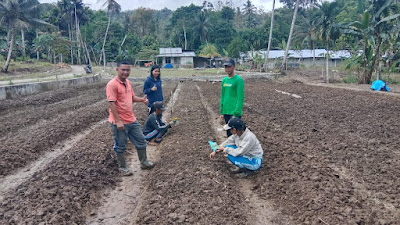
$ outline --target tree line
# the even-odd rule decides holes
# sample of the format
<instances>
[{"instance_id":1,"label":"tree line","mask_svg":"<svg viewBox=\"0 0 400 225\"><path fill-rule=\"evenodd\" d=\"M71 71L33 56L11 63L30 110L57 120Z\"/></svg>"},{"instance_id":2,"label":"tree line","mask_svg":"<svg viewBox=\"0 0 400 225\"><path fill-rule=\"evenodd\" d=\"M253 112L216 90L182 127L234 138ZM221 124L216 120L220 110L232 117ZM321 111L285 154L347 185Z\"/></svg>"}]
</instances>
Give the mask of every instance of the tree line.
<instances>
[{"instance_id":1,"label":"tree line","mask_svg":"<svg viewBox=\"0 0 400 225\"><path fill-rule=\"evenodd\" d=\"M396 70L400 59L399 18L399 3L395 0L336 0L332 2L320 2L316 0L280 0L285 6L268 12L257 7L249 0L244 5L239 5L230 0L204 1L202 5L193 5L183 6L173 11L166 8L159 10L143 8L121 12L121 7L117 0L105 0L102 10L92 10L80 0L60 0L54 4L41 4L36 0L0 0L0 37L1 57L4 61L3 72L7 71L11 59L18 60L34 59L54 62L66 62L72 64L94 64L106 66L106 62L118 61L122 59L131 61L154 58L160 47L180 47L185 50L195 50L197 54L208 57L225 56L240 58L239 53L254 50L262 50L281 49L286 50L281 69L284 72L289 49L310 49L323 48L336 50L345 49L352 51L354 56L348 65L358 71L360 83L369 83L374 72L378 73L383 70ZM264 58L263 66L267 65L268 57ZM326 61L330 60L327 54Z\"/></svg>"}]
</instances>

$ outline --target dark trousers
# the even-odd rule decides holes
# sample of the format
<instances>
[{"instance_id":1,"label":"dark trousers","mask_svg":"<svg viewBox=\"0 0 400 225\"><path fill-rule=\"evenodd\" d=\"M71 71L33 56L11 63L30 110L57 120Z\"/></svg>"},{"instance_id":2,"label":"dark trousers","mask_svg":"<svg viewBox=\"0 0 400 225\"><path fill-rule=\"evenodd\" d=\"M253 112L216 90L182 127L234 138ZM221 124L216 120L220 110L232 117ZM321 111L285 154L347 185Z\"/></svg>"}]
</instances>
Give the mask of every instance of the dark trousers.
<instances>
[{"instance_id":1,"label":"dark trousers","mask_svg":"<svg viewBox=\"0 0 400 225\"><path fill-rule=\"evenodd\" d=\"M232 115L227 115L225 114L223 115L224 117L225 124L228 124L229 120L234 116ZM227 133L227 137L231 136L232 135L231 130L227 130L226 133ZM239 116L237 117L241 119L242 116Z\"/></svg>"},{"instance_id":2,"label":"dark trousers","mask_svg":"<svg viewBox=\"0 0 400 225\"><path fill-rule=\"evenodd\" d=\"M164 128L162 128L158 130L154 130L151 132L145 135L144 135L146 140L149 141L150 141L154 138L159 139L163 137L166 132L167 132L169 128L171 128L170 124L169 126L168 126Z\"/></svg>"}]
</instances>

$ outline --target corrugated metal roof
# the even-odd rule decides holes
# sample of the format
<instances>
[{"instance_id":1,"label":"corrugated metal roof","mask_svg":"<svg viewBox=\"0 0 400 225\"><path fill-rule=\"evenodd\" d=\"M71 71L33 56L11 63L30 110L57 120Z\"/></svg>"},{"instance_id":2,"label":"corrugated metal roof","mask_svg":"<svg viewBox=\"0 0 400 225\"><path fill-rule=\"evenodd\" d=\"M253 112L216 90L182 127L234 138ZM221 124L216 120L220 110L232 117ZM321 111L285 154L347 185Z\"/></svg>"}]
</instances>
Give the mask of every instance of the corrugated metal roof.
<instances>
[{"instance_id":1,"label":"corrugated metal roof","mask_svg":"<svg viewBox=\"0 0 400 225\"><path fill-rule=\"evenodd\" d=\"M311 50L305 49L307 50L289 50L288 55L289 53L289 58L298 58L296 59L303 58L301 59L308 58L313 58L314 53L316 58L325 58L325 54L327 53L326 49L315 49L315 53ZM341 50L339 51L330 51L330 58L333 59L350 58L351 54L348 50ZM267 58L272 59L283 58L284 56L285 51L283 50L270 50L269 53L269 57ZM262 59L266 53L266 51L255 51L257 52L248 51L247 54L248 58L251 59L253 58L255 54L258 54Z\"/></svg>"},{"instance_id":2,"label":"corrugated metal roof","mask_svg":"<svg viewBox=\"0 0 400 225\"><path fill-rule=\"evenodd\" d=\"M192 52L185 52L178 54L180 53L167 53L158 55L155 57L194 57L196 56L194 51L190 51Z\"/></svg>"},{"instance_id":3,"label":"corrugated metal roof","mask_svg":"<svg viewBox=\"0 0 400 225\"><path fill-rule=\"evenodd\" d=\"M165 54L181 54L182 52L182 48L159 48L160 55Z\"/></svg>"}]
</instances>

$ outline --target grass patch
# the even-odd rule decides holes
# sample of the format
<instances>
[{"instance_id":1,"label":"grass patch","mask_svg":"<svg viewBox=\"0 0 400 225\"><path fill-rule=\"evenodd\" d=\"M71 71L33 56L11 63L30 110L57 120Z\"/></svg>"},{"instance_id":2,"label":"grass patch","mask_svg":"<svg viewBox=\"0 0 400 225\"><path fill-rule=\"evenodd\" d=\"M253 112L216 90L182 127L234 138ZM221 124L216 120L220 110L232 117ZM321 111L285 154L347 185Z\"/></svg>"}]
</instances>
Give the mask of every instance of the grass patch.
<instances>
[{"instance_id":1,"label":"grass patch","mask_svg":"<svg viewBox=\"0 0 400 225\"><path fill-rule=\"evenodd\" d=\"M348 74L346 75L348 76L343 77L342 80L343 83L358 83L358 79L356 75L350 73Z\"/></svg>"}]
</instances>

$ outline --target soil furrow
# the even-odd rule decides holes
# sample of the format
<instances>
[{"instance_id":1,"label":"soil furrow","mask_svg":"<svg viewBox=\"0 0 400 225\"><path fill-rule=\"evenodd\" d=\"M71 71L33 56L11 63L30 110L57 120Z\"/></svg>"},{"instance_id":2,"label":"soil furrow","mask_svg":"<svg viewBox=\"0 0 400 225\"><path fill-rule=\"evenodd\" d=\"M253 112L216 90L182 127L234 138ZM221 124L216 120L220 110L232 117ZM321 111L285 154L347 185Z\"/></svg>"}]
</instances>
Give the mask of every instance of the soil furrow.
<instances>
[{"instance_id":1,"label":"soil furrow","mask_svg":"<svg viewBox=\"0 0 400 225\"><path fill-rule=\"evenodd\" d=\"M257 225L282 224L295 224L289 220L289 216L284 215L276 209L274 208L273 203L265 199L259 197L257 192L254 192L257 186L254 179L237 179L237 183L240 190L250 204L249 207L249 211L247 212L250 224ZM226 135L225 131L221 131L217 130L223 126L220 124L219 113L214 112L211 107L208 107L209 103L205 97L204 98L203 92L200 87L196 85L201 97L202 104L207 110L209 114L210 120L210 124L213 128L215 136L220 144L226 139Z\"/></svg>"},{"instance_id":2,"label":"soil furrow","mask_svg":"<svg viewBox=\"0 0 400 225\"><path fill-rule=\"evenodd\" d=\"M95 123L106 118L107 116L107 102L103 100L93 104L82 108L75 111L60 115L52 120L37 124L27 129L23 129L9 137L3 137L1 141L3 143L0 147L0 153L3 157L0 163L0 176L8 175L17 169L27 165L27 163L37 159L45 151L57 145L60 141L64 140L70 136L83 130Z\"/></svg>"},{"instance_id":3,"label":"soil furrow","mask_svg":"<svg viewBox=\"0 0 400 225\"><path fill-rule=\"evenodd\" d=\"M208 159L210 151L207 141L213 138L207 112L202 105L198 91L192 81L184 84L172 115L178 117L179 125L175 127L158 148L162 150L160 162L148 177L148 189L144 197L142 206L139 211L138 218L134 223L139 224L180 224L187 223L210 224L246 224L247 219L243 212L247 210L244 197L238 190L234 180L227 174L224 162L214 162Z\"/></svg>"}]
</instances>

